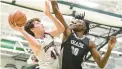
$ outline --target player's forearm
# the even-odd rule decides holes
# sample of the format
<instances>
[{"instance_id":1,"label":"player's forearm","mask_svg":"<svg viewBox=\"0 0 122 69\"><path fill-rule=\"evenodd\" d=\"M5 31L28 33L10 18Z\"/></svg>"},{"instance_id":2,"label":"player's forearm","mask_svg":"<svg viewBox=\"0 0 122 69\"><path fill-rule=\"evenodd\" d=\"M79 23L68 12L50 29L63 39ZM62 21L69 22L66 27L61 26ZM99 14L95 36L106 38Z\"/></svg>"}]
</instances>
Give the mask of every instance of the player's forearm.
<instances>
[{"instance_id":1,"label":"player's forearm","mask_svg":"<svg viewBox=\"0 0 122 69\"><path fill-rule=\"evenodd\" d=\"M65 28L63 24L56 18L54 16L50 15L49 18L53 21L55 25L57 30L59 31L57 32L64 32Z\"/></svg>"},{"instance_id":2,"label":"player's forearm","mask_svg":"<svg viewBox=\"0 0 122 69\"><path fill-rule=\"evenodd\" d=\"M51 1L53 11L57 19L62 23L65 28L65 30L63 34L64 34L63 40L66 40L69 35L70 35L71 31L69 27L66 23L62 14L60 13L58 5L56 1Z\"/></svg>"},{"instance_id":3,"label":"player's forearm","mask_svg":"<svg viewBox=\"0 0 122 69\"><path fill-rule=\"evenodd\" d=\"M101 58L100 63L99 67L100 65L100 68L104 68L108 60L111 53L111 49L108 49L103 58Z\"/></svg>"},{"instance_id":4,"label":"player's forearm","mask_svg":"<svg viewBox=\"0 0 122 69\"><path fill-rule=\"evenodd\" d=\"M55 1L51 1L53 11L57 19L59 19L66 29L68 26L65 21L62 14L60 13L57 2Z\"/></svg>"},{"instance_id":5,"label":"player's forearm","mask_svg":"<svg viewBox=\"0 0 122 69\"><path fill-rule=\"evenodd\" d=\"M58 1L51 1L53 12L56 13L59 9L57 2Z\"/></svg>"},{"instance_id":6,"label":"player's forearm","mask_svg":"<svg viewBox=\"0 0 122 69\"><path fill-rule=\"evenodd\" d=\"M33 48L38 47L36 48L40 48L40 46L38 45L40 45L38 41L32 36L25 31L26 30L22 30L20 31L28 41L31 46L32 49ZM32 46L36 46L34 47L32 47Z\"/></svg>"}]
</instances>

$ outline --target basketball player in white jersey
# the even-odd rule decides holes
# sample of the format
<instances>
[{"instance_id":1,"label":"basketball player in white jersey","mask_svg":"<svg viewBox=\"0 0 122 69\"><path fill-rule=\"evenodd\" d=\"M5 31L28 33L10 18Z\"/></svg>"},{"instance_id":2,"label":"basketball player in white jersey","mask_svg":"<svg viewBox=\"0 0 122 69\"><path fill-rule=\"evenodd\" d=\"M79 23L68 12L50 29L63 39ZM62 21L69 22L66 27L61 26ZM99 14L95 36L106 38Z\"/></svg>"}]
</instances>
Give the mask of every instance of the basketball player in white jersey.
<instances>
[{"instance_id":1,"label":"basketball player in white jersey","mask_svg":"<svg viewBox=\"0 0 122 69\"><path fill-rule=\"evenodd\" d=\"M45 13L52 21L53 21L55 25L54 29L46 31L43 26L43 25L39 19L38 18L34 18L28 21L24 27L19 27L15 25L15 26L11 24L11 25L13 28L14 29L22 33L24 37L28 40L29 44L29 46L33 51L34 55L38 58L39 62L40 69L56 69L58 64L54 62L57 62L57 58L58 54L55 48L55 42L53 41L53 37L59 35L64 32L65 29L63 25L57 18L53 17L51 13L50 12L50 8L48 2L45 2L45 7L46 5L45 10L46 8Z\"/></svg>"}]
</instances>

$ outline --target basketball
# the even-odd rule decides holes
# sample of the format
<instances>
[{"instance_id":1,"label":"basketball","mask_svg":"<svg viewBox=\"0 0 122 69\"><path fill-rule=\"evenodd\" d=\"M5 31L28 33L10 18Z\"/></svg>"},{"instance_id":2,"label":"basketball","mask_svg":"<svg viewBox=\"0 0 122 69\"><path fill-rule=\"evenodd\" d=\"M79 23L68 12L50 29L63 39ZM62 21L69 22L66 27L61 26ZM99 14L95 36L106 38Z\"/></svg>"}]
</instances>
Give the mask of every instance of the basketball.
<instances>
[{"instance_id":1,"label":"basketball","mask_svg":"<svg viewBox=\"0 0 122 69\"><path fill-rule=\"evenodd\" d=\"M14 12L9 14L8 19L9 24L12 25L10 24L15 25L16 25L20 27L24 26L26 22L27 19L26 16L22 11L18 10Z\"/></svg>"}]
</instances>

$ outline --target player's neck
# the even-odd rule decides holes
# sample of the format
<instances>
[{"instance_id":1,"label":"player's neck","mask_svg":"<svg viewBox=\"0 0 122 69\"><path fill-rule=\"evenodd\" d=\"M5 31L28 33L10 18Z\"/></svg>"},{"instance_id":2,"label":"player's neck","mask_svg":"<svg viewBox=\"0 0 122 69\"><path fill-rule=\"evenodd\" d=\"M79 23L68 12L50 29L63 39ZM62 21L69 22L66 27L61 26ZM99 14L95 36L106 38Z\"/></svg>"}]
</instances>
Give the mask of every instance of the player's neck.
<instances>
[{"instance_id":1,"label":"player's neck","mask_svg":"<svg viewBox=\"0 0 122 69\"><path fill-rule=\"evenodd\" d=\"M35 38L37 39L42 38L44 37L44 33L40 34L35 34Z\"/></svg>"},{"instance_id":2,"label":"player's neck","mask_svg":"<svg viewBox=\"0 0 122 69\"><path fill-rule=\"evenodd\" d=\"M83 32L74 32L75 34L78 38L82 38L83 36Z\"/></svg>"}]
</instances>

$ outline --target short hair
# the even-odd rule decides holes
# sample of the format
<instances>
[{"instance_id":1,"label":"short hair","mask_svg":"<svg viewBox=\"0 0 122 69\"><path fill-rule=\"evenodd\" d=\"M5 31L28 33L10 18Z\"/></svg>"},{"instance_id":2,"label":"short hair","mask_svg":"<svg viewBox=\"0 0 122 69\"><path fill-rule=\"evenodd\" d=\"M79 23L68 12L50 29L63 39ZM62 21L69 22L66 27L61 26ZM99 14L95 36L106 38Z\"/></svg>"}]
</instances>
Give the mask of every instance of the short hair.
<instances>
[{"instance_id":1,"label":"short hair","mask_svg":"<svg viewBox=\"0 0 122 69\"><path fill-rule=\"evenodd\" d=\"M79 20L83 20L86 26L86 31L85 29L84 35L88 34L90 29L89 26L90 25L88 20L86 20L84 19L85 15L85 12L84 14L80 15L82 14L75 15L75 17L74 18Z\"/></svg>"},{"instance_id":2,"label":"short hair","mask_svg":"<svg viewBox=\"0 0 122 69\"><path fill-rule=\"evenodd\" d=\"M28 20L24 27L25 31L30 34L30 35L35 36L33 32L32 33L31 28L34 28L34 26L33 22L35 21L39 21L40 23L40 19L38 18L35 18Z\"/></svg>"}]
</instances>

